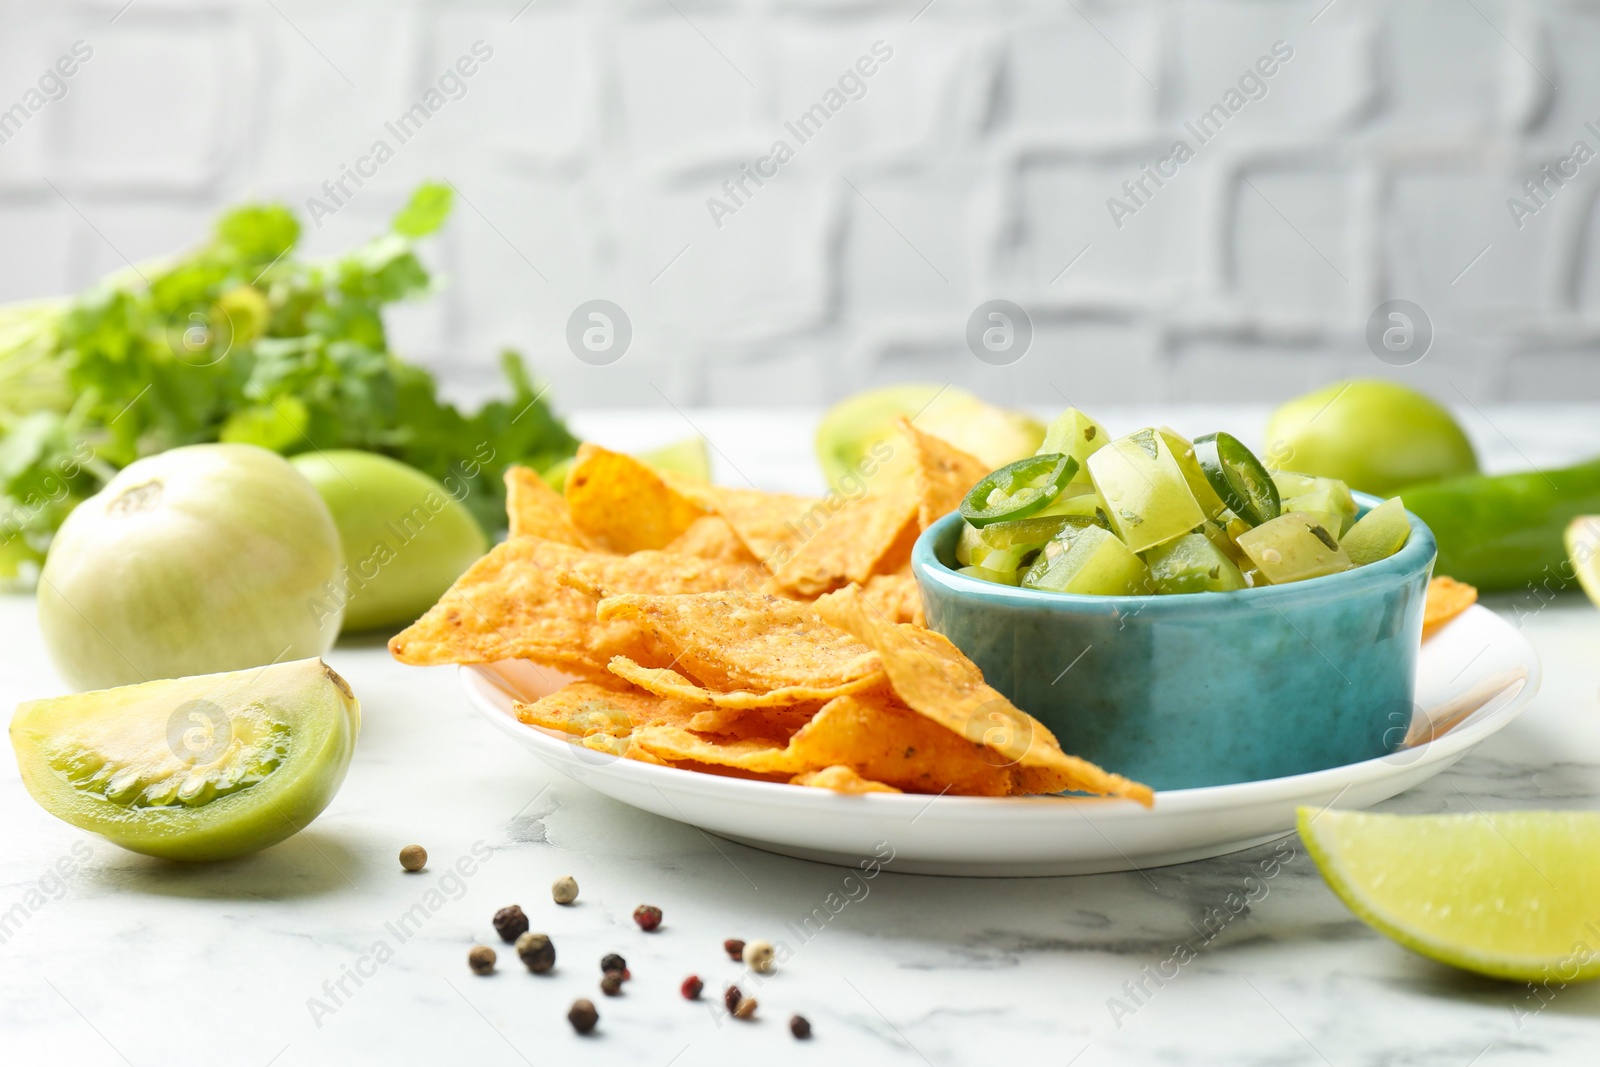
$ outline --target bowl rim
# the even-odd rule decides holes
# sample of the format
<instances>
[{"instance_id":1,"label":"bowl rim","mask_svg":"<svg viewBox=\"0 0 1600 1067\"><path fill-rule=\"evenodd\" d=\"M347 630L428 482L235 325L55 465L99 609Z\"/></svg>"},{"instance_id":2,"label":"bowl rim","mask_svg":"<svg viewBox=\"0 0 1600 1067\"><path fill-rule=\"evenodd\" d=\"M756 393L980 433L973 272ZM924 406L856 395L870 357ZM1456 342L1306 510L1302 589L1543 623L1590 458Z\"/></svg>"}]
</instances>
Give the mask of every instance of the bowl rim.
<instances>
[{"instance_id":1,"label":"bowl rim","mask_svg":"<svg viewBox=\"0 0 1600 1067\"><path fill-rule=\"evenodd\" d=\"M965 575L939 561L934 545L961 519L959 512L950 512L927 527L914 543L911 558L913 574L920 581L935 582L954 595L986 598L1016 607L1097 609L1134 614L1169 611L1176 612L1249 606L1322 593L1344 592L1353 595L1383 579L1402 579L1429 572L1437 557L1437 541L1431 529L1414 513L1405 510L1411 531L1405 546L1385 559L1342 572L1285 584L1235 590L1169 594L1092 595L1020 588ZM1352 490L1352 496L1359 505L1358 518L1387 499Z\"/></svg>"}]
</instances>

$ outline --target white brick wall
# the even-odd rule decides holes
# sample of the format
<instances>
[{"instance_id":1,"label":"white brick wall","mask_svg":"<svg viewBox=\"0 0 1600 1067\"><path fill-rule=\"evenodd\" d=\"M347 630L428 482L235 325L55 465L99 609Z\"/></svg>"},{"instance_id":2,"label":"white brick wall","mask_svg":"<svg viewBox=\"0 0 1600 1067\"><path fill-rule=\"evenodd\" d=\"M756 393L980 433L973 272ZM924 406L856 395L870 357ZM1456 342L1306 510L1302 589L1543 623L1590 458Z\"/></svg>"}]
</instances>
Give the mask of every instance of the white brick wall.
<instances>
[{"instance_id":1,"label":"white brick wall","mask_svg":"<svg viewBox=\"0 0 1600 1067\"><path fill-rule=\"evenodd\" d=\"M1524 180L1582 139L1599 152L1600 4L1569 0L551 0L133 0L60 0L0 9L0 108L9 107L78 39L94 57L0 149L0 300L74 289L123 263L198 240L217 209L244 196L278 197L302 207L479 39L495 54L347 207L308 235L313 251L337 249L377 227L421 178L448 177L464 201L429 255L448 280L438 300L394 316L398 342L466 393L487 387L501 345L524 348L564 405L820 403L867 384L912 377L958 382L1006 401L1268 400L1342 374L1396 375L1458 403L1600 398L1599 160L1588 165L1518 230L1505 205ZM1106 202L1187 132L1280 39L1294 56L1119 229ZM1373 307L1396 296L1422 304L1438 331L1431 353L1414 367L1392 368L1370 355L1362 335ZM1011 367L982 364L965 348L965 322L977 303L1000 296L1021 303L1035 323L1034 347ZM633 319L633 348L609 367L580 363L563 341L571 310L592 297L615 300ZM804 145L786 128L881 39L894 52ZM784 138L795 156L717 227L706 201Z\"/></svg>"}]
</instances>

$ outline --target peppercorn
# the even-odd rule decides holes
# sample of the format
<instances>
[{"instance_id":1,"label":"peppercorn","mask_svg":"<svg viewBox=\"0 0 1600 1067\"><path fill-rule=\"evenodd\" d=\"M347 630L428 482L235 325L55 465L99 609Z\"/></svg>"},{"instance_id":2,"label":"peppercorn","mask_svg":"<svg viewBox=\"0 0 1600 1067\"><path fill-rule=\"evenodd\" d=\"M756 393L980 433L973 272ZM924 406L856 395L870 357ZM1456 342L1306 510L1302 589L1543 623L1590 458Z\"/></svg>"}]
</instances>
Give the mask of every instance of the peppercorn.
<instances>
[{"instance_id":1,"label":"peppercorn","mask_svg":"<svg viewBox=\"0 0 1600 1067\"><path fill-rule=\"evenodd\" d=\"M496 911L493 920L493 925L502 940L508 943L513 943L529 929L529 920L520 907L514 904Z\"/></svg>"},{"instance_id":2,"label":"peppercorn","mask_svg":"<svg viewBox=\"0 0 1600 1067\"><path fill-rule=\"evenodd\" d=\"M743 996L737 986L730 986L725 989L723 1000L726 1008L730 1013L735 1011L742 1000Z\"/></svg>"},{"instance_id":3,"label":"peppercorn","mask_svg":"<svg viewBox=\"0 0 1600 1067\"><path fill-rule=\"evenodd\" d=\"M811 1035L811 1027L808 1020L802 1016L797 1014L792 1016L789 1022L789 1027L794 1037L801 1040L808 1039Z\"/></svg>"},{"instance_id":4,"label":"peppercorn","mask_svg":"<svg viewBox=\"0 0 1600 1067\"><path fill-rule=\"evenodd\" d=\"M680 992L685 999L694 1000L699 998L704 986L703 982L695 975L690 975L681 983Z\"/></svg>"},{"instance_id":5,"label":"peppercorn","mask_svg":"<svg viewBox=\"0 0 1600 1067\"><path fill-rule=\"evenodd\" d=\"M492 948L484 945L475 945L470 949L468 958L469 966L476 975L488 975L494 973L496 961L496 954Z\"/></svg>"},{"instance_id":6,"label":"peppercorn","mask_svg":"<svg viewBox=\"0 0 1600 1067\"><path fill-rule=\"evenodd\" d=\"M554 947L548 936L540 933L525 932L516 939L515 948L518 955L529 971L535 973L544 973L550 971L555 963L556 955Z\"/></svg>"},{"instance_id":7,"label":"peppercorn","mask_svg":"<svg viewBox=\"0 0 1600 1067\"><path fill-rule=\"evenodd\" d=\"M758 1005L757 999L751 997L742 998L733 1011L734 1016L741 1020L748 1020L753 1017Z\"/></svg>"},{"instance_id":8,"label":"peppercorn","mask_svg":"<svg viewBox=\"0 0 1600 1067\"><path fill-rule=\"evenodd\" d=\"M600 988L605 995L614 997L620 995L622 990L623 976L621 972L605 972L600 984Z\"/></svg>"},{"instance_id":9,"label":"peppercorn","mask_svg":"<svg viewBox=\"0 0 1600 1067\"><path fill-rule=\"evenodd\" d=\"M741 961L745 943L743 940L735 939L726 939L723 944L724 949L729 958L736 962Z\"/></svg>"},{"instance_id":10,"label":"peppercorn","mask_svg":"<svg viewBox=\"0 0 1600 1067\"><path fill-rule=\"evenodd\" d=\"M660 908L649 905L640 905L633 913L634 921L646 932L654 931L660 926L662 919L662 912Z\"/></svg>"},{"instance_id":11,"label":"peppercorn","mask_svg":"<svg viewBox=\"0 0 1600 1067\"><path fill-rule=\"evenodd\" d=\"M752 970L758 973L765 974L772 973L775 969L775 949L771 943L763 940L756 940L745 945L742 954L743 962Z\"/></svg>"},{"instance_id":12,"label":"peppercorn","mask_svg":"<svg viewBox=\"0 0 1600 1067\"><path fill-rule=\"evenodd\" d=\"M575 880L570 876L561 876L552 885L552 895L555 902L560 905L569 905L577 899L578 893L578 886Z\"/></svg>"},{"instance_id":13,"label":"peppercorn","mask_svg":"<svg viewBox=\"0 0 1600 1067\"><path fill-rule=\"evenodd\" d=\"M576 1031L581 1034L587 1034L594 1030L599 1018L598 1013L593 1003L587 999L581 998L574 1001L567 1015L568 1020Z\"/></svg>"},{"instance_id":14,"label":"peppercorn","mask_svg":"<svg viewBox=\"0 0 1600 1067\"><path fill-rule=\"evenodd\" d=\"M403 869L408 872L418 872L427 864L427 851L420 845L412 844L404 847L399 854L399 860Z\"/></svg>"}]
</instances>

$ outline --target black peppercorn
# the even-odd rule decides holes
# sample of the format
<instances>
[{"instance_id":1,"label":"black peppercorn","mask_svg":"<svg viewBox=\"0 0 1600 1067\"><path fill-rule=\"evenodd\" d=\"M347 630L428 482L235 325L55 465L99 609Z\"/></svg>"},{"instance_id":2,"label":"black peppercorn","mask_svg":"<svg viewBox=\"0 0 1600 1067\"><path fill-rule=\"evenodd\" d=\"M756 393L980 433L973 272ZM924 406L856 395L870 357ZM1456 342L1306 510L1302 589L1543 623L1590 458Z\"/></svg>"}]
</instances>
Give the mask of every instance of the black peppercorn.
<instances>
[{"instance_id":1,"label":"black peppercorn","mask_svg":"<svg viewBox=\"0 0 1600 1067\"><path fill-rule=\"evenodd\" d=\"M621 994L623 979L621 972L605 972L599 986L606 996L617 996Z\"/></svg>"},{"instance_id":2,"label":"black peppercorn","mask_svg":"<svg viewBox=\"0 0 1600 1067\"><path fill-rule=\"evenodd\" d=\"M580 998L574 1001L567 1015L569 1021L575 1030L581 1034L589 1034L595 1027L599 1018L598 1013L593 1003L587 999Z\"/></svg>"},{"instance_id":3,"label":"black peppercorn","mask_svg":"<svg viewBox=\"0 0 1600 1067\"><path fill-rule=\"evenodd\" d=\"M811 1037L811 1027L808 1020L803 1016L796 1014L789 1020L789 1027L794 1037L803 1040Z\"/></svg>"},{"instance_id":4,"label":"black peppercorn","mask_svg":"<svg viewBox=\"0 0 1600 1067\"><path fill-rule=\"evenodd\" d=\"M547 935L537 933L525 932L516 939L515 946L516 952L529 971L535 973L545 973L553 968L556 957L554 946Z\"/></svg>"},{"instance_id":5,"label":"black peppercorn","mask_svg":"<svg viewBox=\"0 0 1600 1067\"><path fill-rule=\"evenodd\" d=\"M600 964L601 970L606 973L617 972L627 976L628 969L625 959L617 953L611 953L603 957Z\"/></svg>"},{"instance_id":6,"label":"black peppercorn","mask_svg":"<svg viewBox=\"0 0 1600 1067\"><path fill-rule=\"evenodd\" d=\"M513 943L529 929L529 920L520 907L514 904L496 911L493 920L494 928L504 942Z\"/></svg>"},{"instance_id":7,"label":"black peppercorn","mask_svg":"<svg viewBox=\"0 0 1600 1067\"><path fill-rule=\"evenodd\" d=\"M469 966L476 975L491 975L495 969L496 959L496 954L493 949L482 945L474 945L469 952Z\"/></svg>"}]
</instances>

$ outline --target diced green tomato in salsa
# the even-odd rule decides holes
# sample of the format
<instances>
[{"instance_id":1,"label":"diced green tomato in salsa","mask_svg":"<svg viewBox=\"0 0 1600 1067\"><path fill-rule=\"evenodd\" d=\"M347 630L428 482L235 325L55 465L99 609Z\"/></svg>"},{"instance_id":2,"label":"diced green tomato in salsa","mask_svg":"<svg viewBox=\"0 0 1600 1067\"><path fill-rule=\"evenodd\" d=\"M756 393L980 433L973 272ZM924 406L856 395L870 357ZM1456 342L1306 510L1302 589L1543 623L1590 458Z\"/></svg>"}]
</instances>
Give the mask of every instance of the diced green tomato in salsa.
<instances>
[{"instance_id":1,"label":"diced green tomato in salsa","mask_svg":"<svg viewBox=\"0 0 1600 1067\"><path fill-rule=\"evenodd\" d=\"M1273 472L1272 477L1282 497L1282 512L1301 511L1333 517L1327 528L1337 536L1349 528L1359 510L1346 484L1336 479L1309 476L1291 472Z\"/></svg>"},{"instance_id":2,"label":"diced green tomato in salsa","mask_svg":"<svg viewBox=\"0 0 1600 1067\"><path fill-rule=\"evenodd\" d=\"M1035 516L1019 520L991 524L978 531L982 541L993 549L1007 549L1022 546L1038 548L1053 538L1069 525L1080 526L1094 523L1092 518L1074 515L1053 515L1049 516Z\"/></svg>"},{"instance_id":3,"label":"diced green tomato in salsa","mask_svg":"<svg viewBox=\"0 0 1600 1067\"><path fill-rule=\"evenodd\" d=\"M1070 528L1061 536L1049 543L1020 582L1025 588L1091 595L1128 595L1148 592L1148 571L1143 561L1112 533L1098 526Z\"/></svg>"},{"instance_id":4,"label":"diced green tomato in salsa","mask_svg":"<svg viewBox=\"0 0 1600 1067\"><path fill-rule=\"evenodd\" d=\"M1259 571L1273 584L1284 584L1348 570L1352 565L1350 558L1331 533L1312 516L1303 512L1290 512L1260 525L1238 538L1239 546Z\"/></svg>"},{"instance_id":5,"label":"diced green tomato in salsa","mask_svg":"<svg viewBox=\"0 0 1600 1067\"><path fill-rule=\"evenodd\" d=\"M1145 429L1117 440L1094 453L1088 460L1092 482L1104 503L1112 529L1131 552L1140 552L1195 530L1207 518L1189 487L1170 445L1154 429Z\"/></svg>"},{"instance_id":6,"label":"diced green tomato in salsa","mask_svg":"<svg viewBox=\"0 0 1600 1067\"><path fill-rule=\"evenodd\" d=\"M980 546L987 548L986 543L982 541L978 530L968 524L963 523L955 553L957 562L964 566L972 565L972 548Z\"/></svg>"},{"instance_id":7,"label":"diced green tomato in salsa","mask_svg":"<svg viewBox=\"0 0 1600 1067\"><path fill-rule=\"evenodd\" d=\"M1019 574L1016 569L1006 570L993 570L979 566L965 566L958 569L958 573L972 577L999 584L1014 586L1019 585Z\"/></svg>"},{"instance_id":8,"label":"diced green tomato in salsa","mask_svg":"<svg viewBox=\"0 0 1600 1067\"><path fill-rule=\"evenodd\" d=\"M1157 430L1172 452L1191 492L1208 518L1214 518L1226 510L1226 506L1209 482L1196 459L1192 442L1166 427Z\"/></svg>"},{"instance_id":9,"label":"diced green tomato in salsa","mask_svg":"<svg viewBox=\"0 0 1600 1067\"><path fill-rule=\"evenodd\" d=\"M1049 425L1042 445L1037 454L1060 453L1072 456L1078 462L1078 469L1072 480L1078 484L1086 484L1090 481L1087 466L1088 457L1110 442L1111 436L1102 425L1075 408L1069 407Z\"/></svg>"},{"instance_id":10,"label":"diced green tomato in salsa","mask_svg":"<svg viewBox=\"0 0 1600 1067\"><path fill-rule=\"evenodd\" d=\"M1007 548L997 548L984 539L981 531L964 523L961 536L958 542L956 554L957 562L965 566L976 566L999 571L1014 571L1019 568L1024 557L1040 548L1048 538L1039 538L1034 543L1013 545Z\"/></svg>"},{"instance_id":11,"label":"diced green tomato in salsa","mask_svg":"<svg viewBox=\"0 0 1600 1067\"><path fill-rule=\"evenodd\" d=\"M1387 500L1373 508L1353 525L1340 543L1354 566L1361 566L1387 558L1400 550L1409 539L1410 523L1399 497Z\"/></svg>"},{"instance_id":12,"label":"diced green tomato in salsa","mask_svg":"<svg viewBox=\"0 0 1600 1067\"><path fill-rule=\"evenodd\" d=\"M1237 565L1202 533L1185 535L1147 551L1144 555L1153 588L1157 593L1170 594L1231 591L1246 588L1245 580Z\"/></svg>"},{"instance_id":13,"label":"diced green tomato in salsa","mask_svg":"<svg viewBox=\"0 0 1600 1067\"><path fill-rule=\"evenodd\" d=\"M1104 503L1092 485L1072 485L1047 506L1034 516L1043 517L1064 515L1092 519L1109 527L1108 521L1104 519Z\"/></svg>"},{"instance_id":14,"label":"diced green tomato in salsa","mask_svg":"<svg viewBox=\"0 0 1600 1067\"><path fill-rule=\"evenodd\" d=\"M1221 515L1209 520L1202 526L1201 531L1214 545L1237 564L1243 565L1245 558L1237 543L1237 538L1253 527L1226 509Z\"/></svg>"}]
</instances>

